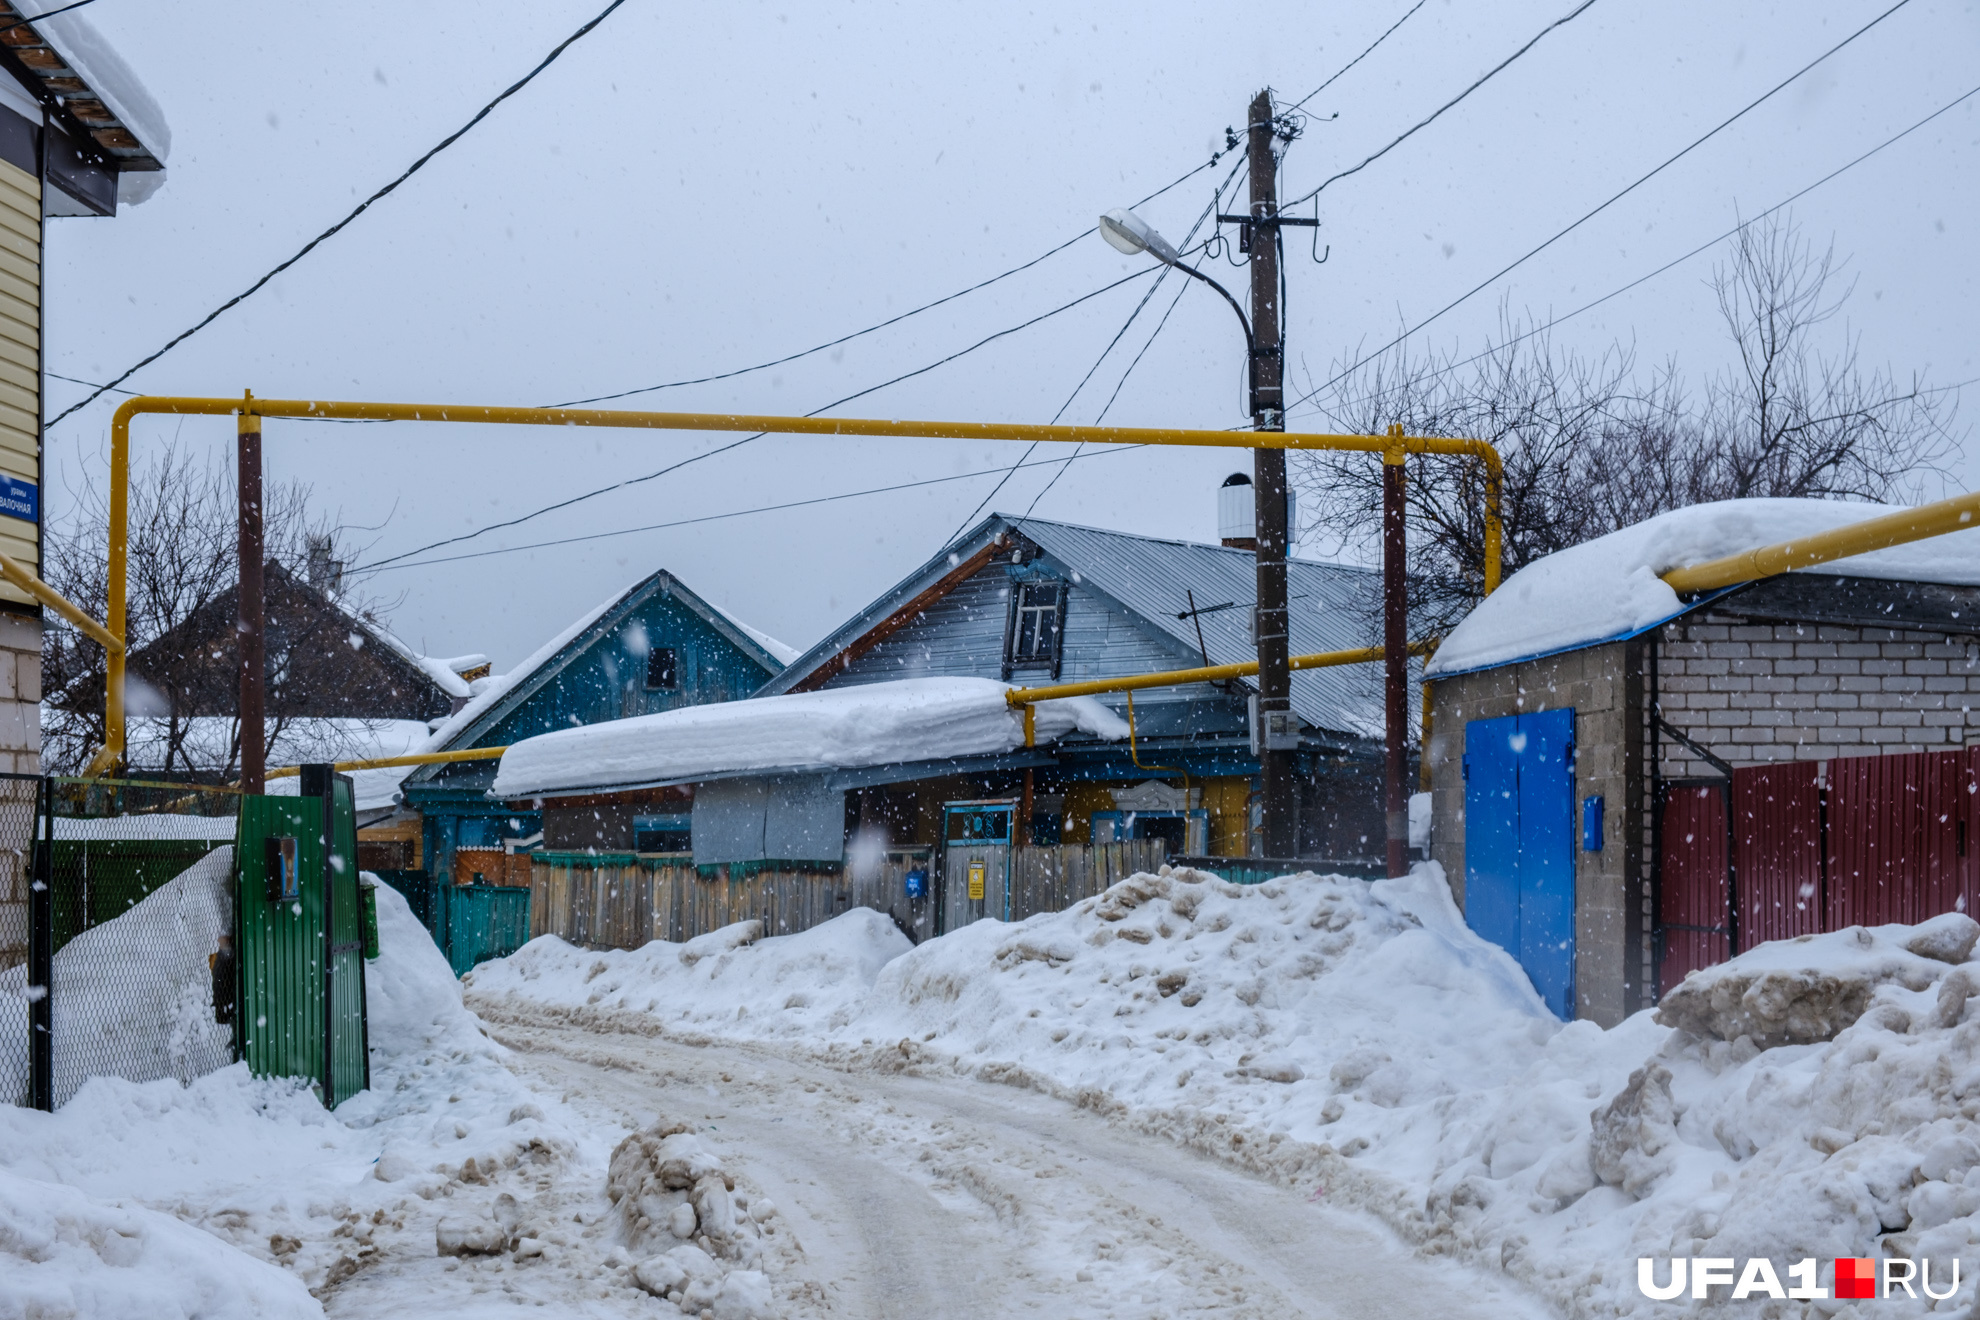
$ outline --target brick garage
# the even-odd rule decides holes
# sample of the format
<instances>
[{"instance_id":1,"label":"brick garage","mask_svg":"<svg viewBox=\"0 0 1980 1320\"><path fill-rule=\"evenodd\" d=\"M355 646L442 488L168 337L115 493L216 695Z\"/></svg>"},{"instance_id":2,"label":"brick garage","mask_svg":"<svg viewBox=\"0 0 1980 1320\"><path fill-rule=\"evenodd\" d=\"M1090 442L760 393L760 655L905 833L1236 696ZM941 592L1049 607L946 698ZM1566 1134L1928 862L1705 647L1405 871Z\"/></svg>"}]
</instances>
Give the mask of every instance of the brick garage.
<instances>
[{"instance_id":1,"label":"brick garage","mask_svg":"<svg viewBox=\"0 0 1980 1320\"><path fill-rule=\"evenodd\" d=\"M1436 679L1429 755L1433 797L1432 855L1443 865L1461 907L1467 899L1465 733L1469 724L1525 711L1575 709L1574 803L1599 795L1605 802L1605 847L1592 852L1574 847L1576 1015L1609 1025L1654 1000L1668 940L1674 871L1658 829L1660 794L1675 784L1696 785L1732 801L1734 780L1764 766L1794 767L1827 795L1834 759L1957 753L1980 740L1980 588L1803 572L1735 589L1639 635ZM1722 866L1728 911L1738 909L1738 846L1730 821L1721 860L1684 858L1689 884L1700 866ZM1734 918L1714 948L1743 947ZM1848 841L1826 836L1818 866ZM1819 826L1831 835L1844 825L1824 815Z\"/></svg>"}]
</instances>

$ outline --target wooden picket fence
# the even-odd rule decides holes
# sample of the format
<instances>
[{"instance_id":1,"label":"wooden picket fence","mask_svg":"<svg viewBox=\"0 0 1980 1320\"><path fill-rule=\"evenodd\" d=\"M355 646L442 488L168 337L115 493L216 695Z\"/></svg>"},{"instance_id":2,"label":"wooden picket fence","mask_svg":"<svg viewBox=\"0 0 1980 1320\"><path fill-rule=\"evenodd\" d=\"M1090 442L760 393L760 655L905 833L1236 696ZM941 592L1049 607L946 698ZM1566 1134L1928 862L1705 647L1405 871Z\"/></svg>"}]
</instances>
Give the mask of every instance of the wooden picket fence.
<instances>
[{"instance_id":1,"label":"wooden picket fence","mask_svg":"<svg viewBox=\"0 0 1980 1320\"><path fill-rule=\"evenodd\" d=\"M543 853L531 854L531 935L551 934L587 947L636 948L654 939L680 942L746 919L761 919L769 936L798 933L857 906L886 913L916 941L932 936L933 902L911 903L906 896L906 872L919 868L933 876L932 848L889 851L879 865L854 874L844 867L761 863L699 868L686 858L616 854ZM1158 868L1166 858L1162 840L1137 840L1113 844L1044 846L1018 849L1012 860L1013 916L1018 921L1039 912L1062 910L1136 872Z\"/></svg>"}]
</instances>

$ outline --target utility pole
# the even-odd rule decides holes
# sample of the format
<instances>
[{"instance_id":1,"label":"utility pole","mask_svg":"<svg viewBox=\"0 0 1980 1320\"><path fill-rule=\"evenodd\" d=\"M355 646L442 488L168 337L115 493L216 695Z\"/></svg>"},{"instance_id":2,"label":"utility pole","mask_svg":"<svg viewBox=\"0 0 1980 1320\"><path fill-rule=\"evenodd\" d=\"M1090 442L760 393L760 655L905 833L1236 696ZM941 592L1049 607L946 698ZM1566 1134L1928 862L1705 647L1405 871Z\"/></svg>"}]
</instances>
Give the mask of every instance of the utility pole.
<instances>
[{"instance_id":1,"label":"utility pole","mask_svg":"<svg viewBox=\"0 0 1980 1320\"><path fill-rule=\"evenodd\" d=\"M1256 548L1256 642L1259 665L1259 727L1256 731L1262 779L1263 853L1267 857L1292 858L1298 853L1295 753L1298 743L1297 726L1291 714L1287 598L1287 465L1283 448L1254 449L1254 481ZM1272 98L1269 89L1258 93L1247 112L1252 326L1251 399L1255 432L1284 431L1280 285L1280 254Z\"/></svg>"},{"instance_id":2,"label":"utility pole","mask_svg":"<svg viewBox=\"0 0 1980 1320\"><path fill-rule=\"evenodd\" d=\"M238 717L242 790L255 795L265 791L265 735L264 548L261 417L251 412L251 393L244 401L237 425L238 526L237 650L239 666Z\"/></svg>"},{"instance_id":3,"label":"utility pole","mask_svg":"<svg viewBox=\"0 0 1980 1320\"><path fill-rule=\"evenodd\" d=\"M1398 424L1390 428L1390 445L1383 453L1383 636L1385 675L1385 798L1386 874L1393 879L1408 873L1408 836L1405 774L1405 747L1408 736L1408 713L1405 482L1405 451L1402 446L1403 427ZM1426 745L1422 760L1428 765Z\"/></svg>"}]
</instances>

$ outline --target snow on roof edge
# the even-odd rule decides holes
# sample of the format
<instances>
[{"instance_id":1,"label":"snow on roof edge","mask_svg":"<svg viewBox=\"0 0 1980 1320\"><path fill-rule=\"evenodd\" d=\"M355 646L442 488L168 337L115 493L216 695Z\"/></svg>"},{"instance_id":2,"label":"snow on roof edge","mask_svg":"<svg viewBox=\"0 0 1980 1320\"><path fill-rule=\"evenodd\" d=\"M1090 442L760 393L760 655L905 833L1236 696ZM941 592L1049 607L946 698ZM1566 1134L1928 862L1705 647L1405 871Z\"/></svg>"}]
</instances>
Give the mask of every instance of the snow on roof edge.
<instances>
[{"instance_id":1,"label":"snow on roof edge","mask_svg":"<svg viewBox=\"0 0 1980 1320\"><path fill-rule=\"evenodd\" d=\"M99 99L161 164L167 164L173 138L162 108L135 71L87 18L71 12L41 17L23 15Z\"/></svg>"},{"instance_id":2,"label":"snow on roof edge","mask_svg":"<svg viewBox=\"0 0 1980 1320\"><path fill-rule=\"evenodd\" d=\"M1906 510L1904 506L1837 500L1770 498L1712 502L1671 511L1543 557L1518 570L1453 629L1426 668L1425 677L1436 679L1569 651L1639 633L1684 613L1680 599L1660 575L1680 565L1701 563ZM1794 570L1801 573L1980 586L1980 527Z\"/></svg>"}]
</instances>

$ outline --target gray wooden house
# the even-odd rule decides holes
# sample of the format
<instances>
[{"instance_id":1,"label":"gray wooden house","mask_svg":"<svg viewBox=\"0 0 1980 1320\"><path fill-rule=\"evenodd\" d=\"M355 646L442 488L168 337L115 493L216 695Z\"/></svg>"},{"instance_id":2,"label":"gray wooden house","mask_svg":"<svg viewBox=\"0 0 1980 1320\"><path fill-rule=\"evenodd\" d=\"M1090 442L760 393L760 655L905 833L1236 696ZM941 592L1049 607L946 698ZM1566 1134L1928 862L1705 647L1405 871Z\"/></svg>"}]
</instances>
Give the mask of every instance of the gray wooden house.
<instances>
[{"instance_id":1,"label":"gray wooden house","mask_svg":"<svg viewBox=\"0 0 1980 1320\"><path fill-rule=\"evenodd\" d=\"M1254 659L1255 558L1244 550L994 514L950 544L767 682L758 695L811 691L911 677L971 675L1035 687ZM1036 843L1084 843L1160 837L1179 855L1251 856L1258 761L1250 746L1248 681L1145 690L1133 698L1134 745L1079 738L975 761L885 767L846 777L856 819L901 843L932 845L945 839L948 803L1023 798L1028 778L1032 813L1016 830ZM1378 671L1365 666L1295 672L1292 703L1301 725L1300 856L1351 864L1366 862L1380 854L1379 782L1382 711ZM1367 569L1308 560L1289 561L1290 629L1293 654L1367 646L1374 630L1380 579ZM1128 698L1111 694L1100 698L1125 719Z\"/></svg>"}]
</instances>

